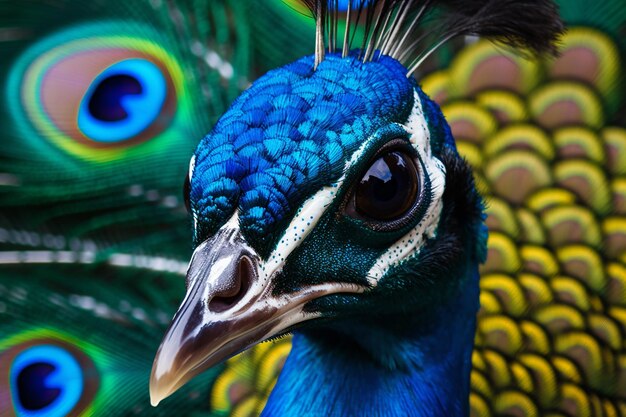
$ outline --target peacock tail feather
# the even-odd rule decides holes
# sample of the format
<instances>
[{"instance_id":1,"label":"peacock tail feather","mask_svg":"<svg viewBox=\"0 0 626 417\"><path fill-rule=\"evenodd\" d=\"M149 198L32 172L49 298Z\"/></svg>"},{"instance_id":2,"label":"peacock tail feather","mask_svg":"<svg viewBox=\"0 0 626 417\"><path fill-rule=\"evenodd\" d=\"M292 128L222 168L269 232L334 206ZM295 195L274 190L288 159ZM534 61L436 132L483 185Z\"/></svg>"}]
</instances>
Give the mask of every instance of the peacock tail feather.
<instances>
[{"instance_id":1,"label":"peacock tail feather","mask_svg":"<svg viewBox=\"0 0 626 417\"><path fill-rule=\"evenodd\" d=\"M13 233L18 231L51 233L94 240L100 251L118 244L123 252L142 246L144 251L184 256L179 243L187 228L185 209L180 194L188 159L198 139L247 83L249 30L246 24L234 25L236 21L246 22L245 10L235 2L220 1L210 4L191 0L176 2L153 1L119 2L32 1L19 5L6 1L0 3L1 53L0 121L3 125L0 190L0 200L3 207L2 227Z\"/></svg>"},{"instance_id":2,"label":"peacock tail feather","mask_svg":"<svg viewBox=\"0 0 626 417\"><path fill-rule=\"evenodd\" d=\"M0 161L0 407L1 416L130 415L187 415L207 407L209 376L193 386L180 402L160 411L149 406L148 383L152 357L183 290L186 265L188 223L180 189L187 170L187 161L198 139L248 82L249 58L249 31L245 9L237 2L220 1L210 4L193 0L173 2L157 1L109 2L54 1L0 2L0 118L3 128Z\"/></svg>"},{"instance_id":3,"label":"peacock tail feather","mask_svg":"<svg viewBox=\"0 0 626 417\"><path fill-rule=\"evenodd\" d=\"M154 286L161 280L174 280L165 273L143 277L141 271L102 265L97 267L68 265L54 269L53 274L46 265L20 265L3 268L0 289L1 338L0 345L0 414L4 416L40 416L159 415L166 416L175 414L188 415L193 411L208 410L208 387L218 370L193 384L178 402L171 404L164 409L150 407L147 387L152 355L175 307L175 300L166 298L163 284L161 292L129 291L128 279L144 279ZM65 278L54 284L52 278Z\"/></svg>"},{"instance_id":4,"label":"peacock tail feather","mask_svg":"<svg viewBox=\"0 0 626 417\"><path fill-rule=\"evenodd\" d=\"M31 0L19 3L0 0L0 118L3 128L0 156L0 388L0 415L26 416L105 415L186 415L209 410L208 390L216 372L202 378L178 401L163 409L149 407L148 383L152 358L182 293L190 246L188 241L189 223L181 191L188 168L188 160L200 138L264 66L279 64L280 49L254 50L250 40L265 31L277 16L289 21L297 12L273 1L251 10L239 1L100 1L92 2ZM300 56L307 48L304 41L289 49Z\"/></svg>"}]
</instances>

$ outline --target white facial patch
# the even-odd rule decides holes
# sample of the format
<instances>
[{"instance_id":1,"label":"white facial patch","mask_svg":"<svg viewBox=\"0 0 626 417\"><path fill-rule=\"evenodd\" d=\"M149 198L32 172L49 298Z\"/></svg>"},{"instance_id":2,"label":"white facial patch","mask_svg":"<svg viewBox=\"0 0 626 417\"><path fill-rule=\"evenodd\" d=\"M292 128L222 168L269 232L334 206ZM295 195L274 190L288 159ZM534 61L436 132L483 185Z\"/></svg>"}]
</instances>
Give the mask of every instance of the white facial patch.
<instances>
[{"instance_id":1,"label":"white facial patch","mask_svg":"<svg viewBox=\"0 0 626 417\"><path fill-rule=\"evenodd\" d=\"M193 173L195 168L196 155L192 155L189 164L188 172L189 186L191 190L191 182L193 177ZM194 235L197 233L198 216L194 211L192 214Z\"/></svg>"},{"instance_id":2,"label":"white facial patch","mask_svg":"<svg viewBox=\"0 0 626 417\"><path fill-rule=\"evenodd\" d=\"M189 178L191 181L195 167L195 162L196 158L195 155L193 155L190 160L189 164L188 173Z\"/></svg>"},{"instance_id":3,"label":"white facial patch","mask_svg":"<svg viewBox=\"0 0 626 417\"><path fill-rule=\"evenodd\" d=\"M442 197L445 186L445 167L441 161L433 155L430 143L430 134L418 93L414 91L414 106L406 124L401 126L410 134L410 141L419 154L431 183L431 189L432 201L420 223L388 248L377 260L368 273L368 281L374 287L391 267L398 265L404 260L418 254L426 239L434 237L442 209Z\"/></svg>"},{"instance_id":4,"label":"white facial patch","mask_svg":"<svg viewBox=\"0 0 626 417\"><path fill-rule=\"evenodd\" d=\"M315 227L335 198L338 190L342 188L347 174L354 165L359 161L372 139L371 136L354 152L346 163L344 169L344 173L333 185L324 187L304 202L286 229L281 239L267 261L261 264L261 271L267 279L284 266L287 257L293 252Z\"/></svg>"},{"instance_id":5,"label":"white facial patch","mask_svg":"<svg viewBox=\"0 0 626 417\"><path fill-rule=\"evenodd\" d=\"M269 257L267 261L261 263L260 270L266 279L282 268L287 258L300 244L304 239L315 227L327 208L333 201L336 194L337 186L326 186L304 202L301 206L285 231L277 246Z\"/></svg>"}]
</instances>

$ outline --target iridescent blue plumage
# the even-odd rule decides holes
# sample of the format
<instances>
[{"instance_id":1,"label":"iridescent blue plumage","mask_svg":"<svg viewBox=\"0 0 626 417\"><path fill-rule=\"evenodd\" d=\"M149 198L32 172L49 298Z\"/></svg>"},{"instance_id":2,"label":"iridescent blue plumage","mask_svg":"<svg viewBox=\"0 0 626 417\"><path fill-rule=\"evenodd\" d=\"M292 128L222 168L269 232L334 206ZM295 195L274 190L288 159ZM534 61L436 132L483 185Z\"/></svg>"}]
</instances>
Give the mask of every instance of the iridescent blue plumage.
<instances>
[{"instance_id":1,"label":"iridescent blue plumage","mask_svg":"<svg viewBox=\"0 0 626 417\"><path fill-rule=\"evenodd\" d=\"M243 233L252 239L271 242L275 235L275 225L283 220L311 191L335 181L341 174L348 158L362 144L362 140L386 124L405 122L413 104L414 80L406 77L406 69L397 61L388 57L369 63L360 62L357 50L346 58L331 54L314 72L312 56L305 57L293 63L269 72L258 80L234 102L209 135L204 138L198 148L191 186L193 209L203 226L195 240L201 242L216 231L235 210L239 209Z\"/></svg>"}]
</instances>

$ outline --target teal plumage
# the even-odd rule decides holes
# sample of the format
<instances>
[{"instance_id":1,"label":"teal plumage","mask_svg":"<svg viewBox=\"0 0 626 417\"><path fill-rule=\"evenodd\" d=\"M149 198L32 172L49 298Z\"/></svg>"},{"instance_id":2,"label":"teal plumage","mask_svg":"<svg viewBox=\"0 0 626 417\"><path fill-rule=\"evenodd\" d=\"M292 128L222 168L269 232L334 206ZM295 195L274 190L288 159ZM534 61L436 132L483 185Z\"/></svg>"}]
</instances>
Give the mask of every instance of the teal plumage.
<instances>
[{"instance_id":1,"label":"teal plumage","mask_svg":"<svg viewBox=\"0 0 626 417\"><path fill-rule=\"evenodd\" d=\"M148 382L152 358L169 320L184 293L183 280L190 251L190 227L180 191L194 147L238 94L262 73L313 52L316 23L302 13L305 8L270 0L262 2L143 1L126 4L31 1L27 7L0 2L0 70L3 132L0 147L0 357L0 408L0 414L30 415L15 408L20 395L11 374L19 350L25 352L34 344L57 347L75 358L55 365L78 363L85 375L83 398L70 415L259 415L279 371L292 339L261 345L200 376L156 408L149 407ZM549 63L526 72L522 63L513 84L481 85L480 69L489 68L483 55L469 65L460 42L450 66L422 79L425 91L442 105L462 154L468 159L487 195L490 235L488 263L482 268L481 303L471 377L470 415L626 415L624 407L624 281L623 212L624 180L623 81L619 75L597 83L595 74L581 83L595 93L575 96L588 119L556 127L542 112L560 92L533 94L561 74L547 76ZM84 52L76 41L86 39L88 53L111 48L124 49L123 58L145 59L156 66L175 93L175 111L167 94L152 121L147 107L144 123L157 123L134 136L85 143L63 113L45 106L45 73L60 62ZM561 2L561 14L568 24L600 28L618 48L616 56L625 56L619 29L625 24L617 2L594 8L581 2ZM507 193L506 174L535 172L529 194ZM107 66L112 79L118 59L92 70L94 80ZM74 103L77 112L84 93L98 89L86 82ZM24 373L26 379L46 369L40 365ZM562 232L567 227L580 227L580 236ZM434 59L422 68L434 68L447 59ZM604 66L622 68L623 62L604 60ZM67 74L71 80L85 73L83 67ZM510 167L517 159L529 165ZM292 362L288 367L300 369L301 362ZM588 273L575 274L582 264ZM604 44L587 44L592 51ZM529 125L540 132L522 130ZM516 126L503 121L509 116Z\"/></svg>"}]
</instances>

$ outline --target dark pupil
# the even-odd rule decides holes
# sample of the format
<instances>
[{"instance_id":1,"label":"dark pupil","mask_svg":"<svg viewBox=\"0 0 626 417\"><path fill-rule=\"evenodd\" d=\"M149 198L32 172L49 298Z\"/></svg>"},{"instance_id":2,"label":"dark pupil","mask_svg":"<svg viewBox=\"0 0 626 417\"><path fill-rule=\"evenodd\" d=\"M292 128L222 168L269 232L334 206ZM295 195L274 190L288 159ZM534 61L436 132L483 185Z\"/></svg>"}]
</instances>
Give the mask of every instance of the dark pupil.
<instances>
[{"instance_id":1,"label":"dark pupil","mask_svg":"<svg viewBox=\"0 0 626 417\"><path fill-rule=\"evenodd\" d=\"M128 115L121 101L122 98L128 95L134 95L142 93L142 86L136 78L128 75L116 75L104 79L98 85L92 95L89 102L89 111L93 117L105 122L111 122L124 120Z\"/></svg>"},{"instance_id":2,"label":"dark pupil","mask_svg":"<svg viewBox=\"0 0 626 417\"><path fill-rule=\"evenodd\" d=\"M24 409L34 411L43 409L55 401L62 391L57 388L49 388L45 385L46 377L56 369L53 365L46 363L34 363L22 369L17 378L17 390L20 403Z\"/></svg>"},{"instance_id":3,"label":"dark pupil","mask_svg":"<svg viewBox=\"0 0 626 417\"><path fill-rule=\"evenodd\" d=\"M375 161L364 176L357 188L355 195L355 209L361 215L372 219L386 221L399 218L411 208L417 195L417 176L413 162L404 154L397 152L391 152Z\"/></svg>"}]
</instances>

